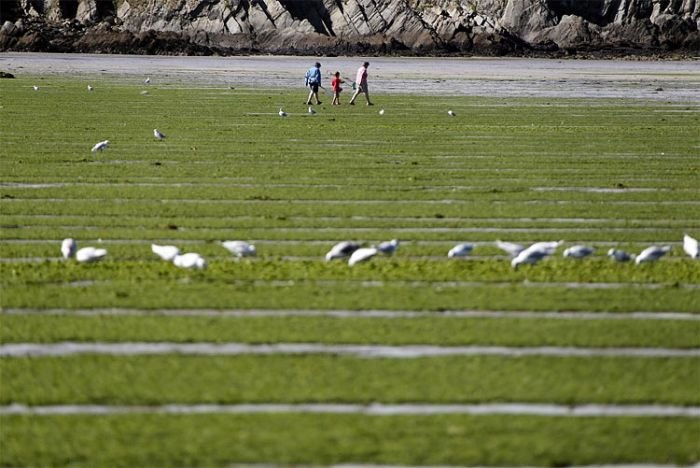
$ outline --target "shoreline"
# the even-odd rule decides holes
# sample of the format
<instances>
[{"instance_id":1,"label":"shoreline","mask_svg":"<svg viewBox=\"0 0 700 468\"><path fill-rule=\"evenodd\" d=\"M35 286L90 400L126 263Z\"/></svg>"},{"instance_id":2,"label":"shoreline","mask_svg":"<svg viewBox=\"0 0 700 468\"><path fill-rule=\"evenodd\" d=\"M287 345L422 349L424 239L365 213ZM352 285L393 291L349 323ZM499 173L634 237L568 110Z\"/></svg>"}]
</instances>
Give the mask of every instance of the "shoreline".
<instances>
[{"instance_id":1,"label":"shoreline","mask_svg":"<svg viewBox=\"0 0 700 468\"><path fill-rule=\"evenodd\" d=\"M321 60L324 81L330 82L329 74L337 70L345 77L351 79L362 60L370 60L370 90L375 94L412 94L456 96L581 98L616 98L672 101L690 104L700 104L700 61L690 60L668 61L578 60L477 57L444 58L424 57L334 57L261 55L218 57L206 56L120 55L44 53L1 53L0 70L18 76L26 75L41 76L65 75L142 80L146 75L153 79L152 85L177 83L190 85L293 89L303 90L303 76L310 63Z\"/></svg>"}]
</instances>

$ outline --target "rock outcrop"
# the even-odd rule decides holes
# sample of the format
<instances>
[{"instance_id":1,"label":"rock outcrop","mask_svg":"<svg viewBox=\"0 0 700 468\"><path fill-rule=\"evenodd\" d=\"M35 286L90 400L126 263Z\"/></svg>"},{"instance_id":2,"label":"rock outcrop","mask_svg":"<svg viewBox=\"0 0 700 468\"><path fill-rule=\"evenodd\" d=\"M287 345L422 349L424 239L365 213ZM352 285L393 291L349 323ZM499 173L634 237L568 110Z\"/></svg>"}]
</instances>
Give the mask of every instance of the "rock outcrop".
<instances>
[{"instance_id":1,"label":"rock outcrop","mask_svg":"<svg viewBox=\"0 0 700 468\"><path fill-rule=\"evenodd\" d=\"M700 0L303 0L1 0L0 5L0 50L30 50L141 53L229 54L250 52L335 54L348 53L381 53L428 54L451 53L500 55L533 53L538 51L616 49L647 51L683 50L700 54Z\"/></svg>"}]
</instances>

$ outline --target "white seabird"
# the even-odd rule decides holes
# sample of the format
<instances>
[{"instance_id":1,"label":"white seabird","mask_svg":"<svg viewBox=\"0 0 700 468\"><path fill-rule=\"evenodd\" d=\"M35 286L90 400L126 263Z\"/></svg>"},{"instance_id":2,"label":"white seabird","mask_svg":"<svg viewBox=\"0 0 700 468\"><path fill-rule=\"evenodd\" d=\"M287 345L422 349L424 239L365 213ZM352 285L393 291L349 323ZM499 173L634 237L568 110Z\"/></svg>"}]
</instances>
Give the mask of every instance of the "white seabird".
<instances>
[{"instance_id":1,"label":"white seabird","mask_svg":"<svg viewBox=\"0 0 700 468\"><path fill-rule=\"evenodd\" d=\"M35 85L32 87L34 91L39 91L40 88L38 88L40 87Z\"/></svg>"},{"instance_id":2,"label":"white seabird","mask_svg":"<svg viewBox=\"0 0 700 468\"><path fill-rule=\"evenodd\" d=\"M617 262L626 262L631 260L634 256L624 251L612 248L608 250L607 255Z\"/></svg>"},{"instance_id":3,"label":"white seabird","mask_svg":"<svg viewBox=\"0 0 700 468\"><path fill-rule=\"evenodd\" d=\"M635 262L637 265L644 262L651 262L655 261L659 259L669 252L670 252L671 248L670 246L650 246L642 251L635 259Z\"/></svg>"},{"instance_id":4,"label":"white seabird","mask_svg":"<svg viewBox=\"0 0 700 468\"><path fill-rule=\"evenodd\" d=\"M533 244L519 253L519 254L512 259L511 263L512 267L516 269L521 264L534 264L547 257L553 254L558 246L562 243L560 240L555 242L538 242Z\"/></svg>"},{"instance_id":5,"label":"white seabird","mask_svg":"<svg viewBox=\"0 0 700 468\"><path fill-rule=\"evenodd\" d=\"M172 261L176 256L180 254L180 250L178 247L171 245L163 245L151 244L151 250L162 259L166 261Z\"/></svg>"},{"instance_id":6,"label":"white seabird","mask_svg":"<svg viewBox=\"0 0 700 468\"><path fill-rule=\"evenodd\" d=\"M278 114L281 117L286 117L288 114L282 109L284 108L280 108Z\"/></svg>"},{"instance_id":7,"label":"white seabird","mask_svg":"<svg viewBox=\"0 0 700 468\"><path fill-rule=\"evenodd\" d=\"M206 260L197 253L185 253L187 254L178 255L174 257L172 261L174 265L180 268L193 269L204 269L208 266Z\"/></svg>"},{"instance_id":8,"label":"white seabird","mask_svg":"<svg viewBox=\"0 0 700 468\"><path fill-rule=\"evenodd\" d=\"M366 261L370 259L375 256L378 252L377 248L373 248L360 248L354 251L349 258L348 265L352 266L358 263Z\"/></svg>"},{"instance_id":9,"label":"white seabird","mask_svg":"<svg viewBox=\"0 0 700 468\"><path fill-rule=\"evenodd\" d=\"M684 252L694 259L700 258L700 254L698 246L698 241L692 237L684 233L683 242L683 246Z\"/></svg>"},{"instance_id":10,"label":"white seabird","mask_svg":"<svg viewBox=\"0 0 700 468\"><path fill-rule=\"evenodd\" d=\"M507 253L512 257L515 257L526 248L524 246L519 244L497 240L496 242L496 246Z\"/></svg>"},{"instance_id":11,"label":"white seabird","mask_svg":"<svg viewBox=\"0 0 700 468\"><path fill-rule=\"evenodd\" d=\"M245 241L235 240L233 241L226 241L222 242L222 246L231 253L235 255L240 258L245 257L256 256L256 250L255 246Z\"/></svg>"},{"instance_id":12,"label":"white seabird","mask_svg":"<svg viewBox=\"0 0 700 468\"><path fill-rule=\"evenodd\" d=\"M88 84L87 86L87 90L89 91L93 91L94 89L94 87L93 86Z\"/></svg>"},{"instance_id":13,"label":"white seabird","mask_svg":"<svg viewBox=\"0 0 700 468\"><path fill-rule=\"evenodd\" d=\"M162 140L166 138L166 136L161 132L157 129L154 129L153 132L154 137L159 140Z\"/></svg>"},{"instance_id":14,"label":"white seabird","mask_svg":"<svg viewBox=\"0 0 700 468\"><path fill-rule=\"evenodd\" d=\"M76 261L83 263L90 263L98 261L102 259L107 255L107 251L104 249L99 249L92 247L85 247L78 250L75 254Z\"/></svg>"},{"instance_id":15,"label":"white seabird","mask_svg":"<svg viewBox=\"0 0 700 468\"><path fill-rule=\"evenodd\" d=\"M461 257L465 257L469 255L473 249L475 245L468 243L460 243L455 246L449 250L448 254L448 258Z\"/></svg>"},{"instance_id":16,"label":"white seabird","mask_svg":"<svg viewBox=\"0 0 700 468\"><path fill-rule=\"evenodd\" d=\"M564 257L577 258L584 258L588 256L592 255L595 250L593 247L586 246L582 245L574 245L564 250L563 255Z\"/></svg>"},{"instance_id":17,"label":"white seabird","mask_svg":"<svg viewBox=\"0 0 700 468\"><path fill-rule=\"evenodd\" d=\"M380 109L382 110L379 110L379 115L383 115L385 114L385 110L384 109Z\"/></svg>"},{"instance_id":18,"label":"white seabird","mask_svg":"<svg viewBox=\"0 0 700 468\"><path fill-rule=\"evenodd\" d=\"M514 258L512 259L511 264L515 270L521 264L534 264L538 262L544 258L550 255L547 251L541 250L533 250L525 249L519 254Z\"/></svg>"},{"instance_id":19,"label":"white seabird","mask_svg":"<svg viewBox=\"0 0 700 468\"><path fill-rule=\"evenodd\" d=\"M326 253L325 258L326 261L331 261L335 259L345 258L351 256L354 252L360 248L360 244L350 241L343 241L336 244Z\"/></svg>"},{"instance_id":20,"label":"white seabird","mask_svg":"<svg viewBox=\"0 0 700 468\"><path fill-rule=\"evenodd\" d=\"M91 152L93 152L102 151L107 148L109 144L109 140L104 140L97 143L92 147Z\"/></svg>"},{"instance_id":21,"label":"white seabird","mask_svg":"<svg viewBox=\"0 0 700 468\"><path fill-rule=\"evenodd\" d=\"M528 247L528 249L539 250L544 250L550 255L554 254L554 253L559 246L563 244L563 241L546 241L544 242L538 242L533 244Z\"/></svg>"},{"instance_id":22,"label":"white seabird","mask_svg":"<svg viewBox=\"0 0 700 468\"><path fill-rule=\"evenodd\" d=\"M62 255L66 260L74 256L77 248L77 245L74 239L70 238L67 238L62 241L61 247L61 251Z\"/></svg>"},{"instance_id":23,"label":"white seabird","mask_svg":"<svg viewBox=\"0 0 700 468\"><path fill-rule=\"evenodd\" d=\"M391 255L398 249L399 245L399 241L397 239L393 239L389 241L382 242L376 246L376 250L386 255Z\"/></svg>"},{"instance_id":24,"label":"white seabird","mask_svg":"<svg viewBox=\"0 0 700 468\"><path fill-rule=\"evenodd\" d=\"M451 110L447 110L449 111L447 112L449 116L454 117L456 116L456 113Z\"/></svg>"},{"instance_id":25,"label":"white seabird","mask_svg":"<svg viewBox=\"0 0 700 468\"><path fill-rule=\"evenodd\" d=\"M148 77L144 80L144 84L150 84L151 82L151 81L150 77Z\"/></svg>"}]
</instances>

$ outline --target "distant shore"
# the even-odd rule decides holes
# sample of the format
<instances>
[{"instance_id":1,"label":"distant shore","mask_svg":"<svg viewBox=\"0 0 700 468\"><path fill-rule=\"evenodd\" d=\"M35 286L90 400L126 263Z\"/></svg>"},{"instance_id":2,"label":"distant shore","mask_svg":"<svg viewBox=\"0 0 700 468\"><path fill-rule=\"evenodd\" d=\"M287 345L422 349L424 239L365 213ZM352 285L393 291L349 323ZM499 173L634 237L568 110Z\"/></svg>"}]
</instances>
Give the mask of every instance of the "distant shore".
<instances>
[{"instance_id":1,"label":"distant shore","mask_svg":"<svg viewBox=\"0 0 700 468\"><path fill-rule=\"evenodd\" d=\"M366 59L370 61L370 86L374 93L412 93L434 95L456 95L506 97L619 98L659 100L700 103L700 61L565 60L513 58L436 58L352 57L264 56L204 57L146 56L86 54L0 53L0 70L17 75L97 75L127 80L150 76L154 82L214 86L239 86L265 88L303 88L303 75L310 63L320 59L325 79L333 72L340 71L343 76L352 77L360 63Z\"/></svg>"}]
</instances>

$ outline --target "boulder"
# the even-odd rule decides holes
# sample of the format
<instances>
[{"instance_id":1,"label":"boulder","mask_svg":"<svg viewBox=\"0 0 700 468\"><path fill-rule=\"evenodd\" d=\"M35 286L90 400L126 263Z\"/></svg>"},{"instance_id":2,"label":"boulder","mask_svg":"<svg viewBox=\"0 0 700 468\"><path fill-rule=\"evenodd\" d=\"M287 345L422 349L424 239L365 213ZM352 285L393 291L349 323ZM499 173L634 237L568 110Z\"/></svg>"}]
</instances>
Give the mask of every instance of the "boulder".
<instances>
[{"instance_id":1,"label":"boulder","mask_svg":"<svg viewBox=\"0 0 700 468\"><path fill-rule=\"evenodd\" d=\"M689 19L685 19L677 15L661 14L654 18L653 22L658 28L659 40L667 47L673 48L680 47L689 37L691 33L697 32L697 25Z\"/></svg>"},{"instance_id":2,"label":"boulder","mask_svg":"<svg viewBox=\"0 0 700 468\"><path fill-rule=\"evenodd\" d=\"M558 23L559 19L548 6L546 0L508 0L500 21L501 26L525 41L530 42L536 41L541 34L542 30L554 26Z\"/></svg>"},{"instance_id":3,"label":"boulder","mask_svg":"<svg viewBox=\"0 0 700 468\"><path fill-rule=\"evenodd\" d=\"M599 39L600 43L604 43L609 46L632 47L642 48L647 47L657 47L660 45L657 37L656 30L651 22L648 20L632 20L622 23L613 23L604 28L600 32Z\"/></svg>"},{"instance_id":4,"label":"boulder","mask_svg":"<svg viewBox=\"0 0 700 468\"><path fill-rule=\"evenodd\" d=\"M582 44L589 46L594 43L599 33L599 27L589 22L578 16L567 15L562 17L560 21L557 25L547 29L538 38L540 43L553 42L560 48L569 48L576 47Z\"/></svg>"},{"instance_id":5,"label":"boulder","mask_svg":"<svg viewBox=\"0 0 700 468\"><path fill-rule=\"evenodd\" d=\"M15 24L13 22L9 21L5 21L1 27L0 28L0 35L13 36L17 34L17 28Z\"/></svg>"}]
</instances>

